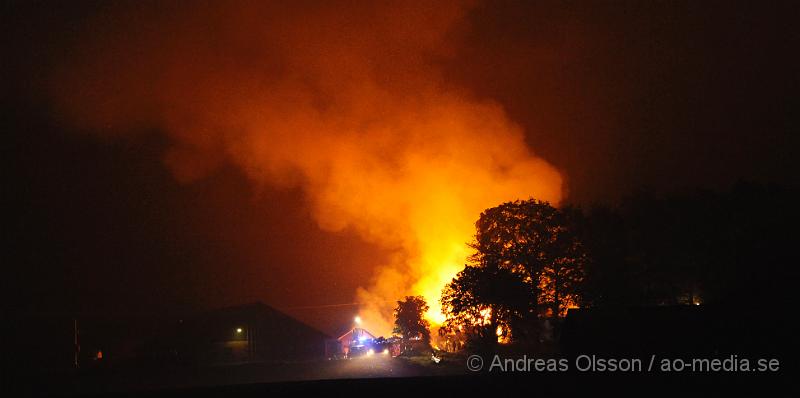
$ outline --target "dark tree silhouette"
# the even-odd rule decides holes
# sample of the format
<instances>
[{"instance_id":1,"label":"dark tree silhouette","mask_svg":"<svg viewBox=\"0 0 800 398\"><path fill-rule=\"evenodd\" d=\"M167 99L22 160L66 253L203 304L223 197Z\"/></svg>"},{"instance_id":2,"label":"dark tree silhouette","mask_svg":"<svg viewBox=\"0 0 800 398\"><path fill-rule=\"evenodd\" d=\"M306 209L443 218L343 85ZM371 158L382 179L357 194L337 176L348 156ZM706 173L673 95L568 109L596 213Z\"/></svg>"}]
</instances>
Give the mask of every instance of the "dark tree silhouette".
<instances>
[{"instance_id":1,"label":"dark tree silhouette","mask_svg":"<svg viewBox=\"0 0 800 398\"><path fill-rule=\"evenodd\" d=\"M518 330L517 326L536 313L536 286L529 281L526 282L524 274L508 269L498 267L495 262L477 265L467 265L444 289L442 295L442 308L447 318L440 332L464 332L473 337L485 347L496 344L498 337L510 338L511 331Z\"/></svg>"},{"instance_id":2,"label":"dark tree silhouette","mask_svg":"<svg viewBox=\"0 0 800 398\"><path fill-rule=\"evenodd\" d=\"M476 238L470 245L476 251L469 259L469 264L444 288L441 301L447 319L442 330L446 332L463 331L475 337L485 345L497 343L498 336L508 339L521 337L535 331L538 315L562 316L569 305L577 304L580 285L584 278L584 265L587 257L571 223L579 212L570 209L562 211L544 202L532 199L505 203L483 212L476 224Z\"/></svg>"},{"instance_id":3,"label":"dark tree silhouette","mask_svg":"<svg viewBox=\"0 0 800 398\"><path fill-rule=\"evenodd\" d=\"M563 316L569 306L579 304L579 288L584 279L584 268L587 258L584 248L572 224L577 212L570 209L565 211L557 209L546 202L531 199L524 201L508 202L483 212L476 224L477 230L475 242L470 245L477 252L470 258L473 264L493 264L500 268L508 269L520 274L524 280L537 286L538 302L546 314Z\"/></svg>"},{"instance_id":4,"label":"dark tree silhouette","mask_svg":"<svg viewBox=\"0 0 800 398\"><path fill-rule=\"evenodd\" d=\"M800 192L794 187L738 183L728 192L697 191L661 196L646 192L627 197L612 206L595 206L586 211L570 208L556 209L546 203L533 200L506 203L485 211L476 224L475 253L464 270L444 288L442 299L443 310L447 316L444 331L465 331L488 343L496 342L495 332L498 326L516 340L521 335L537 332L536 315L563 313L570 301L579 299L582 307L637 307L683 305L708 305L707 311L730 309L761 314L772 319L785 319L781 311L793 307L796 300L796 278L792 277L797 261L795 232L800 219Z\"/></svg>"},{"instance_id":5,"label":"dark tree silhouette","mask_svg":"<svg viewBox=\"0 0 800 398\"><path fill-rule=\"evenodd\" d=\"M405 339L420 338L424 341L426 345L430 343L430 323L424 318L424 314L430 309L423 296L408 296L404 299L397 302L397 306L394 311L395 321L394 333L401 335Z\"/></svg>"},{"instance_id":6,"label":"dark tree silhouette","mask_svg":"<svg viewBox=\"0 0 800 398\"><path fill-rule=\"evenodd\" d=\"M739 182L728 192L697 191L660 197L644 191L626 198L615 206L596 207L576 218L581 239L591 254L583 297L589 306L714 305L750 306L758 302L769 302L768 306L792 302L794 297L792 279L786 277L796 260L792 241L799 217L798 190Z\"/></svg>"}]
</instances>

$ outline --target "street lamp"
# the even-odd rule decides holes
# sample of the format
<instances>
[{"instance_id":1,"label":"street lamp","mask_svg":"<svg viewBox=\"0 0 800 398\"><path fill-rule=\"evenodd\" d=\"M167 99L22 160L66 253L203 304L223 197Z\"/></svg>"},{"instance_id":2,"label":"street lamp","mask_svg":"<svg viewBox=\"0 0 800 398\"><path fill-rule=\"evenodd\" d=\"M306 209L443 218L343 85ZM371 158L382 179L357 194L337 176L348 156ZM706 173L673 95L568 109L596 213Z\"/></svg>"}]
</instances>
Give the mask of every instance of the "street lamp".
<instances>
[{"instance_id":1,"label":"street lamp","mask_svg":"<svg viewBox=\"0 0 800 398\"><path fill-rule=\"evenodd\" d=\"M361 325L361 321L362 323L360 316L355 316L354 321L356 325Z\"/></svg>"}]
</instances>

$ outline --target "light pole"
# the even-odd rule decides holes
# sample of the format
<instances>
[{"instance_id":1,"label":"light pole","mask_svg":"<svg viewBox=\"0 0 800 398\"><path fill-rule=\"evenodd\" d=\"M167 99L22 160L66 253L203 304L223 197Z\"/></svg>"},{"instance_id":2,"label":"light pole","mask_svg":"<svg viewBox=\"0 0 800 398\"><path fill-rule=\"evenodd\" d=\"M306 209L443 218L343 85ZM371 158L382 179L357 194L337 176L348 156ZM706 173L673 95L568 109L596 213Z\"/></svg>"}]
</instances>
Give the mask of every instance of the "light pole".
<instances>
[{"instance_id":1,"label":"light pole","mask_svg":"<svg viewBox=\"0 0 800 398\"><path fill-rule=\"evenodd\" d=\"M357 346L359 342L358 338L358 334L359 326L361 325L362 321L360 317L361 316L356 315L354 319L354 325L355 325L352 332L352 336L350 345L353 346Z\"/></svg>"}]
</instances>

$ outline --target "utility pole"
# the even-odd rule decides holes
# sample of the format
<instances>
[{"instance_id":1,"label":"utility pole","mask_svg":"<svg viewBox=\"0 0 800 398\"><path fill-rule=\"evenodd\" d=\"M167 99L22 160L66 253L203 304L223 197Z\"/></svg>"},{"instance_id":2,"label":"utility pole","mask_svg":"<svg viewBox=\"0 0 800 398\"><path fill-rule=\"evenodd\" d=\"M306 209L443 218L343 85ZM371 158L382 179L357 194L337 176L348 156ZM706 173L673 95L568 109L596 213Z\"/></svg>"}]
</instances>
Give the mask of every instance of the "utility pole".
<instances>
[{"instance_id":1,"label":"utility pole","mask_svg":"<svg viewBox=\"0 0 800 398\"><path fill-rule=\"evenodd\" d=\"M80 352L79 337L78 325L77 318L73 318L73 333L74 341L73 339L74 348L73 346L74 358L74 365L75 369L79 369L79 356Z\"/></svg>"}]
</instances>

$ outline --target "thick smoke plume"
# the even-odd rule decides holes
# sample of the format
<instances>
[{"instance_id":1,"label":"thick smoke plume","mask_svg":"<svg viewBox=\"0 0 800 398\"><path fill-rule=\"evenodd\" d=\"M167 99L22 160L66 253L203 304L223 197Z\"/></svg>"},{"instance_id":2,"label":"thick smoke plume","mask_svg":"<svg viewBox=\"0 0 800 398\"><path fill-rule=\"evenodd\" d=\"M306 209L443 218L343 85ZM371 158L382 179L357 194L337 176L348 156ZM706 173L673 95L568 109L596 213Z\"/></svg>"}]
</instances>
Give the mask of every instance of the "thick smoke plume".
<instances>
[{"instance_id":1,"label":"thick smoke plume","mask_svg":"<svg viewBox=\"0 0 800 398\"><path fill-rule=\"evenodd\" d=\"M301 188L320 227L333 232L352 227L365 239L397 252L393 263L384 265L371 284L356 292L357 300L365 303L362 318L376 333L388 333L392 301L408 294L423 294L431 302L431 319L440 320L438 297L442 287L463 266L477 217L482 210L508 200L533 196L556 203L561 199L562 181L558 171L527 148L521 129L506 117L501 105L472 97L466 89L450 86L436 64L458 52L469 7L462 4L358 2L307 4L303 2L253 3L212 2L177 6L136 2L129 6L114 5L87 20L52 80L52 92L59 112L79 127L105 135L126 135L155 130L167 133L173 144L163 160L181 182L198 180L225 162L236 165L256 184Z\"/></svg>"}]
</instances>

